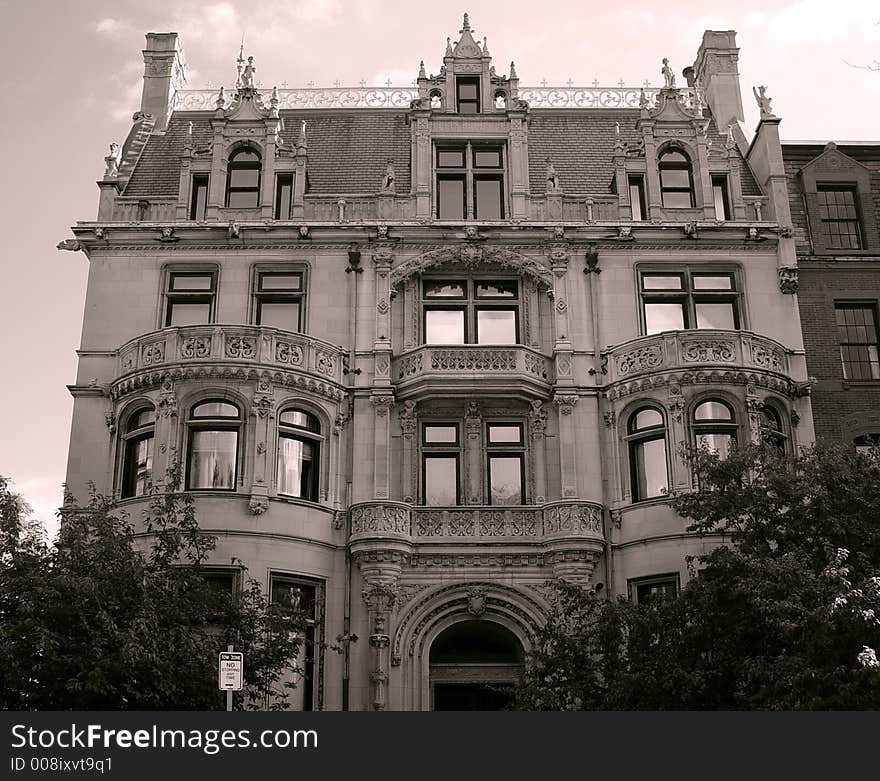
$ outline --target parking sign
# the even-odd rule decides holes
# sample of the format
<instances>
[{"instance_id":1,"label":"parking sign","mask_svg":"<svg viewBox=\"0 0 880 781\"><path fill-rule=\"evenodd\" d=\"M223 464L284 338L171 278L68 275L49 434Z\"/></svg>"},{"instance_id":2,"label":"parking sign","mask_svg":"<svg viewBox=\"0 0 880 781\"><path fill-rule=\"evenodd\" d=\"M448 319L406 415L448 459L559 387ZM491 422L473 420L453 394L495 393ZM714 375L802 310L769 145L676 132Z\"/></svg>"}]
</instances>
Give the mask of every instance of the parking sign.
<instances>
[{"instance_id":1,"label":"parking sign","mask_svg":"<svg viewBox=\"0 0 880 781\"><path fill-rule=\"evenodd\" d=\"M239 691L243 688L242 684L243 674L243 653L226 651L219 654L219 689L227 691Z\"/></svg>"}]
</instances>

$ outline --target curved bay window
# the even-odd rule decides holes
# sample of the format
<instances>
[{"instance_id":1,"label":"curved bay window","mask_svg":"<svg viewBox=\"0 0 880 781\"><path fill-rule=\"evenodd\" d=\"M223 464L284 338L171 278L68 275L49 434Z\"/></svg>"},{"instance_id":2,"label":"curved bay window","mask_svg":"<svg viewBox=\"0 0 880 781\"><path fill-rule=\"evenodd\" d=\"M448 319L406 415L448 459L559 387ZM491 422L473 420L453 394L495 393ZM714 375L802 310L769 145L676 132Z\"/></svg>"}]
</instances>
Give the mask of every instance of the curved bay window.
<instances>
[{"instance_id":1,"label":"curved bay window","mask_svg":"<svg viewBox=\"0 0 880 781\"><path fill-rule=\"evenodd\" d=\"M725 460L736 445L737 428L734 414L730 407L724 402L717 400L708 400L702 402L695 407L692 416L692 425L696 448L708 450Z\"/></svg>"},{"instance_id":2,"label":"curved bay window","mask_svg":"<svg viewBox=\"0 0 880 781\"><path fill-rule=\"evenodd\" d=\"M255 208L259 206L259 195L262 163L260 155L252 149L244 148L233 153L229 160L227 172L227 182L225 206L235 208Z\"/></svg>"},{"instance_id":3,"label":"curved bay window","mask_svg":"<svg viewBox=\"0 0 880 781\"><path fill-rule=\"evenodd\" d=\"M318 500L319 479L320 424L314 415L299 409L289 409L282 412L279 417L279 429L277 467L277 493L284 495L314 501Z\"/></svg>"},{"instance_id":4,"label":"curved bay window","mask_svg":"<svg viewBox=\"0 0 880 781\"><path fill-rule=\"evenodd\" d=\"M667 208L690 208L694 207L693 182L690 159L682 152L676 149L670 149L660 155L658 166L659 170L662 207Z\"/></svg>"},{"instance_id":5,"label":"curved bay window","mask_svg":"<svg viewBox=\"0 0 880 781\"><path fill-rule=\"evenodd\" d=\"M627 430L631 483L632 501L638 501L663 495L668 491L668 475L666 445L666 431L664 417L660 411L652 407L645 407L634 412L629 418Z\"/></svg>"},{"instance_id":6,"label":"curved bay window","mask_svg":"<svg viewBox=\"0 0 880 781\"><path fill-rule=\"evenodd\" d=\"M775 408L765 404L760 411L760 432L762 442L773 447L782 453L786 451L786 437L784 432L780 415Z\"/></svg>"},{"instance_id":7,"label":"curved bay window","mask_svg":"<svg viewBox=\"0 0 880 781\"><path fill-rule=\"evenodd\" d=\"M124 448L121 491L121 498L128 498L146 495L152 484L152 471L155 425L155 410L151 407L144 407L130 415L123 436Z\"/></svg>"},{"instance_id":8,"label":"curved bay window","mask_svg":"<svg viewBox=\"0 0 880 781\"><path fill-rule=\"evenodd\" d=\"M235 490L238 446L241 424L241 413L238 407L228 402L217 400L209 400L197 404L192 407L187 423L189 431L186 483L187 489Z\"/></svg>"}]
</instances>

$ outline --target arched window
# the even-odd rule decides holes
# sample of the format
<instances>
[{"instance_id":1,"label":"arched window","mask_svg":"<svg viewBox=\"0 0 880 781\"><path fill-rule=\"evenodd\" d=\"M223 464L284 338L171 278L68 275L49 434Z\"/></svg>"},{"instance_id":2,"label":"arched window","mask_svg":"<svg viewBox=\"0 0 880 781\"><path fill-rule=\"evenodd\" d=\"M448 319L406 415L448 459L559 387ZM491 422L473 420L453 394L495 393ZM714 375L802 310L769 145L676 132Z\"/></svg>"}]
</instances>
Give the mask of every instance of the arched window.
<instances>
[{"instance_id":1,"label":"arched window","mask_svg":"<svg viewBox=\"0 0 880 781\"><path fill-rule=\"evenodd\" d=\"M717 400L708 400L702 402L695 407L692 417L692 426L696 448L707 449L723 458L727 458L736 441L737 428L734 414L729 406L724 402Z\"/></svg>"},{"instance_id":2,"label":"arched window","mask_svg":"<svg viewBox=\"0 0 880 781\"><path fill-rule=\"evenodd\" d=\"M649 498L663 495L668 487L668 476L666 446L666 433L663 415L656 408L646 407L635 412L630 416L628 424L628 434L632 500L639 501Z\"/></svg>"},{"instance_id":3,"label":"arched window","mask_svg":"<svg viewBox=\"0 0 880 781\"><path fill-rule=\"evenodd\" d=\"M764 405L760 411L760 426L761 440L765 443L777 449L781 452L785 452L786 446L786 437L783 428L780 416L776 409L768 405Z\"/></svg>"},{"instance_id":4,"label":"arched window","mask_svg":"<svg viewBox=\"0 0 880 781\"><path fill-rule=\"evenodd\" d=\"M155 418L155 410L151 407L142 407L129 416L123 435L123 460L121 494L122 499L146 495L152 484L152 466L154 446Z\"/></svg>"},{"instance_id":5,"label":"arched window","mask_svg":"<svg viewBox=\"0 0 880 781\"><path fill-rule=\"evenodd\" d=\"M237 455L241 424L241 412L236 405L220 400L208 400L192 406L187 424L189 433L186 483L187 489L235 490L236 484Z\"/></svg>"},{"instance_id":6,"label":"arched window","mask_svg":"<svg viewBox=\"0 0 880 781\"><path fill-rule=\"evenodd\" d=\"M661 154L659 161L659 168L662 204L664 208L690 208L694 206L693 183L690 160L682 151L671 149Z\"/></svg>"},{"instance_id":7,"label":"arched window","mask_svg":"<svg viewBox=\"0 0 880 781\"><path fill-rule=\"evenodd\" d=\"M321 431L319 422L314 415L299 409L288 409L280 413L279 424L277 470L277 493L313 501L318 501Z\"/></svg>"},{"instance_id":8,"label":"arched window","mask_svg":"<svg viewBox=\"0 0 880 781\"><path fill-rule=\"evenodd\" d=\"M440 110L442 106L442 93L438 90L432 90L429 95L430 99L430 105L431 109Z\"/></svg>"},{"instance_id":9,"label":"arched window","mask_svg":"<svg viewBox=\"0 0 880 781\"><path fill-rule=\"evenodd\" d=\"M503 110L507 108L507 97L506 93L502 90L496 90L494 97L494 108L497 110Z\"/></svg>"},{"instance_id":10,"label":"arched window","mask_svg":"<svg viewBox=\"0 0 880 781\"><path fill-rule=\"evenodd\" d=\"M261 173L261 157L255 150L245 148L237 151L229 158L228 168L226 198L225 203L227 207L240 208L254 208L259 206L259 197Z\"/></svg>"}]
</instances>

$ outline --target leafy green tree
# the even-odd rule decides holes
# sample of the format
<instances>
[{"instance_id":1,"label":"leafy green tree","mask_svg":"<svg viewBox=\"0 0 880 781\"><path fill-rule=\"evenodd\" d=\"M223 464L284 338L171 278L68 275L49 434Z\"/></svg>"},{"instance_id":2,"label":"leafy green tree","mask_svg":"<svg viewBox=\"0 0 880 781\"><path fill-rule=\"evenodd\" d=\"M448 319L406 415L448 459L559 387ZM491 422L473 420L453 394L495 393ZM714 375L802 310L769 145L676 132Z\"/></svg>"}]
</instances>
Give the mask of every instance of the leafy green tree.
<instances>
[{"instance_id":1,"label":"leafy green tree","mask_svg":"<svg viewBox=\"0 0 880 781\"><path fill-rule=\"evenodd\" d=\"M56 545L46 547L20 498L11 493L5 480L0 485L0 654L11 664L0 666L0 707L18 709L214 709L223 706L223 696L217 689L217 654L231 644L245 655L245 691L237 697L238 708L283 707L305 631L305 615L287 605L271 605L257 582L248 578L239 595L220 593L203 578L203 568L215 545L215 538L200 531L191 496L172 490L154 495L145 514L147 536L135 534L125 515L93 489L87 506L65 511ZM178 485L173 474L170 485Z\"/></svg>"}]
</instances>

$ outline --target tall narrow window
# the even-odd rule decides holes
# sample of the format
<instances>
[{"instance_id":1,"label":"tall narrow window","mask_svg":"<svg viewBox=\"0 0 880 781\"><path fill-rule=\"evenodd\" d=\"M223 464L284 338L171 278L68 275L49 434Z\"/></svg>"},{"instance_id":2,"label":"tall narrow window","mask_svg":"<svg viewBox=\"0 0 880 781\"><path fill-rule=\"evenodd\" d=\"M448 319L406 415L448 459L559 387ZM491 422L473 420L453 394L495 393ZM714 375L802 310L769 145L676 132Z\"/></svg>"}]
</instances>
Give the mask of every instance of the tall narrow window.
<instances>
[{"instance_id":1,"label":"tall narrow window","mask_svg":"<svg viewBox=\"0 0 880 781\"><path fill-rule=\"evenodd\" d=\"M817 185L817 197L822 235L828 248L833 249L862 249L860 221L856 203L856 187L850 186Z\"/></svg>"},{"instance_id":2,"label":"tall narrow window","mask_svg":"<svg viewBox=\"0 0 880 781\"><path fill-rule=\"evenodd\" d=\"M849 380L880 380L880 360L878 360L878 336L876 303L848 303L835 305L835 311L844 379Z\"/></svg>"},{"instance_id":3,"label":"tall narrow window","mask_svg":"<svg viewBox=\"0 0 880 781\"><path fill-rule=\"evenodd\" d=\"M726 221L730 219L730 208L727 181L727 177L715 175L711 177L715 217L717 221Z\"/></svg>"},{"instance_id":4,"label":"tall narrow window","mask_svg":"<svg viewBox=\"0 0 880 781\"><path fill-rule=\"evenodd\" d=\"M644 313L646 335L667 330L698 329L712 329L735 330L740 327L738 300L735 273L708 272L685 269L681 271L642 271L641 276L641 294Z\"/></svg>"},{"instance_id":5,"label":"tall narrow window","mask_svg":"<svg viewBox=\"0 0 880 781\"><path fill-rule=\"evenodd\" d=\"M692 426L695 444L697 448L708 450L716 454L722 459L726 459L735 445L737 428L733 412L727 404L718 400L709 400L699 403L694 410L692 418Z\"/></svg>"},{"instance_id":6,"label":"tall narrow window","mask_svg":"<svg viewBox=\"0 0 880 781\"><path fill-rule=\"evenodd\" d=\"M663 495L668 487L668 477L666 447L666 433L663 415L656 408L643 408L630 415L628 426L628 435L632 501L638 501Z\"/></svg>"},{"instance_id":7,"label":"tall narrow window","mask_svg":"<svg viewBox=\"0 0 880 781\"><path fill-rule=\"evenodd\" d=\"M522 423L488 423L487 428L487 454L489 503L493 505L524 505L524 448Z\"/></svg>"},{"instance_id":8,"label":"tall narrow window","mask_svg":"<svg viewBox=\"0 0 880 781\"><path fill-rule=\"evenodd\" d=\"M121 492L122 499L146 495L151 488L155 421L155 411L151 406L135 411L128 419L123 438L123 462Z\"/></svg>"},{"instance_id":9,"label":"tall narrow window","mask_svg":"<svg viewBox=\"0 0 880 781\"><path fill-rule=\"evenodd\" d=\"M230 158L228 165L226 199L226 206L233 208L254 208L259 206L259 197L262 161L260 155L253 150L246 148L236 151Z\"/></svg>"},{"instance_id":10,"label":"tall narrow window","mask_svg":"<svg viewBox=\"0 0 880 781\"><path fill-rule=\"evenodd\" d=\"M290 331L300 332L302 328L302 309L304 293L303 276L302 272L272 271L258 271L256 281L254 322L259 325L269 326Z\"/></svg>"},{"instance_id":11,"label":"tall narrow window","mask_svg":"<svg viewBox=\"0 0 880 781\"><path fill-rule=\"evenodd\" d=\"M457 109L460 114L476 114L480 112L480 79L477 77L456 77L456 89Z\"/></svg>"},{"instance_id":12,"label":"tall narrow window","mask_svg":"<svg viewBox=\"0 0 880 781\"><path fill-rule=\"evenodd\" d=\"M216 282L216 272L171 272L168 276L168 283L166 295L166 309L164 323L165 327L206 324L212 321Z\"/></svg>"},{"instance_id":13,"label":"tall narrow window","mask_svg":"<svg viewBox=\"0 0 880 781\"><path fill-rule=\"evenodd\" d=\"M629 196L630 200L632 221L644 221L646 212L644 183L644 177L640 175L628 177Z\"/></svg>"},{"instance_id":14,"label":"tall narrow window","mask_svg":"<svg viewBox=\"0 0 880 781\"><path fill-rule=\"evenodd\" d=\"M275 220L289 220L293 187L293 174L289 173L278 174L276 178L275 211Z\"/></svg>"},{"instance_id":15,"label":"tall narrow window","mask_svg":"<svg viewBox=\"0 0 880 781\"><path fill-rule=\"evenodd\" d=\"M199 403L192 408L187 423L189 432L186 485L189 490L209 489L234 490L236 486L236 476L238 445L241 425L241 413L237 406L224 401L213 400Z\"/></svg>"},{"instance_id":16,"label":"tall narrow window","mask_svg":"<svg viewBox=\"0 0 880 781\"><path fill-rule=\"evenodd\" d=\"M669 150L661 154L659 161L659 168L662 206L666 208L690 208L694 206L692 174L690 160L683 152L676 150Z\"/></svg>"},{"instance_id":17,"label":"tall narrow window","mask_svg":"<svg viewBox=\"0 0 880 781\"><path fill-rule=\"evenodd\" d=\"M299 409L289 409L280 413L277 470L277 492L281 494L314 501L318 500L318 479L320 464L319 458L321 437L320 424L314 415Z\"/></svg>"},{"instance_id":18,"label":"tall narrow window","mask_svg":"<svg viewBox=\"0 0 880 781\"><path fill-rule=\"evenodd\" d=\"M205 221L206 207L209 177L207 174L194 174L192 178L192 188L189 219L199 221Z\"/></svg>"},{"instance_id":19,"label":"tall narrow window","mask_svg":"<svg viewBox=\"0 0 880 781\"><path fill-rule=\"evenodd\" d=\"M423 489L422 494L423 504L434 506L451 506L460 504L459 479L460 444L458 423L432 423L422 425L422 475Z\"/></svg>"}]
</instances>

